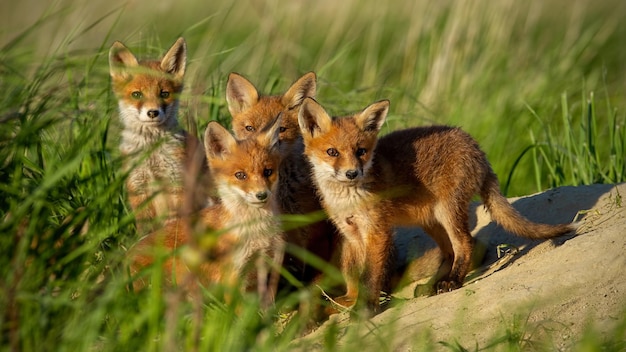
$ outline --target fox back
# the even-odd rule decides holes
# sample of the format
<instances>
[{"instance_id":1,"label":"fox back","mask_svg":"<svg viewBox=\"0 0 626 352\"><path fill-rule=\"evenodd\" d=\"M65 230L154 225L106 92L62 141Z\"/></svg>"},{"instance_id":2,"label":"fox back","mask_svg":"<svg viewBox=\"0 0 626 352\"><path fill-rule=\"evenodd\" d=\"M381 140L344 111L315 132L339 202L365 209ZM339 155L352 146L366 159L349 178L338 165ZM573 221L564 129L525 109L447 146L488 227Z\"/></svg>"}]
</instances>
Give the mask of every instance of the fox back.
<instances>
[{"instance_id":1,"label":"fox back","mask_svg":"<svg viewBox=\"0 0 626 352\"><path fill-rule=\"evenodd\" d=\"M160 60L138 60L127 47L120 42L115 42L109 52L110 73L112 80L112 88L118 100L119 112L123 127L120 151L128 158L125 167L129 174L126 184L129 194L131 206L136 213L136 219L143 220L166 217L179 212L182 204L184 183L188 182L190 187L197 183L201 191L189 195L192 199L189 211L197 210L207 204L211 187L210 177L202 149L197 138L189 134L178 125L177 113L186 65L186 45L183 38L179 38Z\"/></svg>"}]
</instances>

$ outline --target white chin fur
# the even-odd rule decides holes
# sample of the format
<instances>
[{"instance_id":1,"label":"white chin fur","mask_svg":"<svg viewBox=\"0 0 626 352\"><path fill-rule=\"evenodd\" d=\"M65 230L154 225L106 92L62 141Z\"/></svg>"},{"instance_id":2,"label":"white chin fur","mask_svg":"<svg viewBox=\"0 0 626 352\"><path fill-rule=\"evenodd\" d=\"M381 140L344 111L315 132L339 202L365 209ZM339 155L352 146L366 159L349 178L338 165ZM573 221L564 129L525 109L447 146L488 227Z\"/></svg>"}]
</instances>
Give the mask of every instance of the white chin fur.
<instances>
[{"instance_id":1,"label":"white chin fur","mask_svg":"<svg viewBox=\"0 0 626 352\"><path fill-rule=\"evenodd\" d=\"M149 109L143 108L139 110L132 105L127 105L120 102L120 116L122 120L126 126L131 126L140 124L159 125L164 124L167 119L166 111L160 108L158 109L159 115L154 118L149 117L148 114Z\"/></svg>"},{"instance_id":2,"label":"white chin fur","mask_svg":"<svg viewBox=\"0 0 626 352\"><path fill-rule=\"evenodd\" d=\"M336 183L340 183L344 184L349 185L357 184L361 179L363 175L361 171L359 171L359 175L354 179L348 179L345 174L345 171L341 171L337 172L332 166L319 160L313 160L312 164L315 178L322 184L329 182Z\"/></svg>"}]
</instances>

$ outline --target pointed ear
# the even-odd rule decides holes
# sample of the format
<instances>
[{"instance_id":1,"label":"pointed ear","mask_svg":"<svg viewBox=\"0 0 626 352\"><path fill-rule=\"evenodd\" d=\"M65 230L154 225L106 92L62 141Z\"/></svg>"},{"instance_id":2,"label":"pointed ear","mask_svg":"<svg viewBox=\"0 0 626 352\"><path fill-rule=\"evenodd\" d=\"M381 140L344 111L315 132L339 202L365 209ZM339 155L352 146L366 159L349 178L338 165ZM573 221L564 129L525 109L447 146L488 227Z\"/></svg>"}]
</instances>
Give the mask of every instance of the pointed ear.
<instances>
[{"instance_id":1,"label":"pointed ear","mask_svg":"<svg viewBox=\"0 0 626 352\"><path fill-rule=\"evenodd\" d=\"M261 140L262 138L262 145L268 145L270 149L274 150L279 147L280 140L279 135L280 137L280 131L282 116L282 111L278 116L271 121L262 129L258 135Z\"/></svg>"},{"instance_id":2,"label":"pointed ear","mask_svg":"<svg viewBox=\"0 0 626 352\"><path fill-rule=\"evenodd\" d=\"M223 158L225 154L229 154L234 146L237 142L228 130L215 121L210 121L207 127L204 138L204 142L206 153L208 157L217 158L215 157Z\"/></svg>"},{"instance_id":3,"label":"pointed ear","mask_svg":"<svg viewBox=\"0 0 626 352\"><path fill-rule=\"evenodd\" d=\"M292 108L301 104L306 97L315 98L316 92L316 74L313 72L309 72L301 77L295 82L294 82L283 96L282 101L288 108Z\"/></svg>"},{"instance_id":4,"label":"pointed ear","mask_svg":"<svg viewBox=\"0 0 626 352\"><path fill-rule=\"evenodd\" d=\"M172 46L166 53L161 61L160 65L162 70L167 73L173 75L177 79L182 80L185 72L186 67L187 51L186 43L184 38L180 37Z\"/></svg>"},{"instance_id":5,"label":"pointed ear","mask_svg":"<svg viewBox=\"0 0 626 352\"><path fill-rule=\"evenodd\" d=\"M389 108L390 103L387 99L374 103L365 108L362 112L356 115L355 118L357 124L361 130L367 132L371 131L378 132L381 128L386 118Z\"/></svg>"},{"instance_id":6,"label":"pointed ear","mask_svg":"<svg viewBox=\"0 0 626 352\"><path fill-rule=\"evenodd\" d=\"M124 79L128 77L128 73L125 68L138 67L138 60L125 45L118 41L114 42L109 51L109 56L110 74L112 78L117 79Z\"/></svg>"},{"instance_id":7,"label":"pointed ear","mask_svg":"<svg viewBox=\"0 0 626 352\"><path fill-rule=\"evenodd\" d=\"M259 96L258 91L252 83L242 76L236 73L231 73L229 76L226 89L226 98L229 111L232 117L250 108L257 103Z\"/></svg>"},{"instance_id":8,"label":"pointed ear","mask_svg":"<svg viewBox=\"0 0 626 352\"><path fill-rule=\"evenodd\" d=\"M302 134L306 138L315 137L320 134L326 133L330 128L332 123L332 119L320 104L316 102L313 98L308 97L304 99L298 115L298 121Z\"/></svg>"}]
</instances>

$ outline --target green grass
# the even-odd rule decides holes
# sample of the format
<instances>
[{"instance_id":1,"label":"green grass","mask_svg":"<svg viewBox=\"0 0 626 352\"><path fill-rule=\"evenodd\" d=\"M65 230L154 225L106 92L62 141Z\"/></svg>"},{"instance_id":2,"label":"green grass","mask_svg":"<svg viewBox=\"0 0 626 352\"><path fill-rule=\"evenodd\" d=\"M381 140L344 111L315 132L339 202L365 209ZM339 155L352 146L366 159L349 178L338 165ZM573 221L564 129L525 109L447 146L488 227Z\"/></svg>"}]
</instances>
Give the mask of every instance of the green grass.
<instances>
[{"instance_id":1,"label":"green grass","mask_svg":"<svg viewBox=\"0 0 626 352\"><path fill-rule=\"evenodd\" d=\"M132 215L128 211L117 147L120 127L108 77L107 50L114 40L121 40L141 56L159 56L180 34L188 40L190 58L181 108L181 122L200 136L209 120L229 121L223 93L228 72L235 71L248 76L262 92L279 93L304 72L315 71L319 77L318 100L335 115L357 110L378 99L389 98L393 104L385 132L404 127L437 123L458 125L474 135L484 149L509 196L525 194L560 185L624 182L626 175L625 89L626 53L622 48L626 30L626 5L621 1L530 1L394 1L244 2L187 0L156 5L148 1L118 2L61 0L35 6L28 2L2 2L0 12L5 14L0 29L0 201L0 348L4 350L104 351L135 350L284 350L304 326L297 318L279 334L272 318L280 312L258 315L254 298L245 298L247 308L237 318L232 309L212 300L199 307L184 301L177 290L155 288L149 296L126 292L128 278L122 266L124 250L137 240ZM279 303L306 302L311 297L298 292ZM322 343L329 350L339 350L330 334ZM582 345L602 346L590 336L584 336ZM380 347L389 349L382 337ZM358 338L349 348L358 348Z\"/></svg>"}]
</instances>

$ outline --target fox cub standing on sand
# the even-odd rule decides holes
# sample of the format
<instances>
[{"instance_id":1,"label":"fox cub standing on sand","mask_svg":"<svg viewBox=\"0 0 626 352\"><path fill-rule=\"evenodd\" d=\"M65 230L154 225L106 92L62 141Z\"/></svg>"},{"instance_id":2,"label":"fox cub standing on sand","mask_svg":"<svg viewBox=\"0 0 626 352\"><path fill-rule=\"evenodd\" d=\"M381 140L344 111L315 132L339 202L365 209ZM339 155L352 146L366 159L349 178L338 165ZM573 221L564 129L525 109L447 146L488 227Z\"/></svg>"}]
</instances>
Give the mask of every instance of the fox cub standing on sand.
<instances>
[{"instance_id":1,"label":"fox cub standing on sand","mask_svg":"<svg viewBox=\"0 0 626 352\"><path fill-rule=\"evenodd\" d=\"M186 64L186 44L184 38L179 38L160 60L139 61L122 42L115 42L110 49L109 54L110 74L112 79L112 88L118 100L120 117L123 124L122 138L120 148L123 155L127 156L125 168L129 173L126 185L130 200L131 207L135 211L138 224L143 220L169 216L177 213L183 199L184 177L202 176L193 192L194 196L192 210L198 210L207 204L211 187L210 177L199 141L180 127L177 120L178 99L183 87L183 80Z\"/></svg>"},{"instance_id":2,"label":"fox cub standing on sand","mask_svg":"<svg viewBox=\"0 0 626 352\"><path fill-rule=\"evenodd\" d=\"M437 243L451 265L449 272L437 284L437 292L445 292L461 287L470 265L474 242L469 230L468 217L470 201L474 194L480 195L494 220L508 231L520 236L537 239L551 238L575 230L572 225L549 225L533 223L518 213L500 193L498 180L485 156L474 139L458 128L443 126L419 127L396 131L378 139L377 135L388 113L389 102L385 100L371 104L358 114L332 119L314 99L305 99L299 113L299 123L304 137L305 153L312 166L314 178L326 210L343 235L342 270L347 286L347 293L338 299L339 304L352 306L358 298L366 300L367 307L374 313L379 309L379 295L385 284L390 266L388 262L393 247L392 240L393 226L421 226Z\"/></svg>"},{"instance_id":3,"label":"fox cub standing on sand","mask_svg":"<svg viewBox=\"0 0 626 352\"><path fill-rule=\"evenodd\" d=\"M200 211L197 215L195 230L184 224L191 218L180 218L169 220L163 230L154 232L142 239L133 250L131 272L136 273L141 268L153 263L155 250L160 247L170 254L177 248L188 244L195 239L203 247L202 243L211 242L193 234L201 235L211 229L219 232L214 244L207 250L207 258L197 269L196 279L205 286L216 283L233 285L245 271L243 283L247 290L255 287L258 278L260 293L266 303L273 298L275 283L268 290L264 280L267 276L266 258L273 257L275 265L280 265L284 245L278 218L277 189L279 158L279 118L246 140L237 140L217 122L210 122L205 133L205 145L208 162L211 168L221 201ZM163 266L166 282L171 284L172 275L178 284L183 286L196 285L189 273L193 270L178 256L168 257ZM140 277L135 283L136 289L146 285ZM250 264L261 270L259 277L255 276L255 270L250 270Z\"/></svg>"},{"instance_id":4,"label":"fox cub standing on sand","mask_svg":"<svg viewBox=\"0 0 626 352\"><path fill-rule=\"evenodd\" d=\"M227 100L232 119L233 131L238 138L246 138L280 114L281 116L280 140L282 160L279 172L281 176L279 186L281 214L309 214L322 211L322 207L311 178L310 165L303 154L304 147L298 121L298 112L304 98L316 96L316 75L312 71L297 79L282 95L269 96L260 94L252 83L237 73L230 73L227 85ZM286 241L309 251L325 260L330 261L335 244L335 229L329 221L324 220L290 230L286 236ZM287 256L285 265L300 279L308 282L317 274L298 260Z\"/></svg>"}]
</instances>

